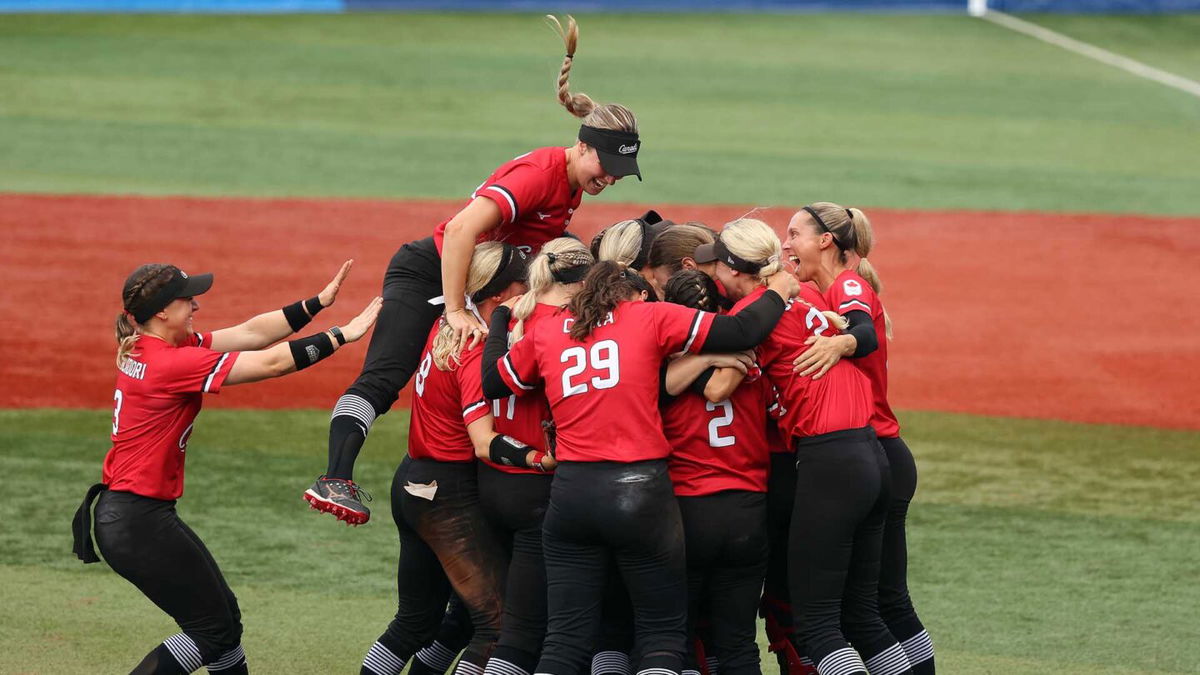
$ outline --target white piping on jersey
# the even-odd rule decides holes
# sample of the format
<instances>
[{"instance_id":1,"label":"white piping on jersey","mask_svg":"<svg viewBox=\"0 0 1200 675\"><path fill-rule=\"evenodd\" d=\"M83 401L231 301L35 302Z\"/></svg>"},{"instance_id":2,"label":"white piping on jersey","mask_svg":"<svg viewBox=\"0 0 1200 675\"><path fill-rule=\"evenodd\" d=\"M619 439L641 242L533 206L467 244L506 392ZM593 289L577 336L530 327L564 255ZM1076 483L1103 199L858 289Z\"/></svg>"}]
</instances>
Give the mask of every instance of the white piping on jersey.
<instances>
[{"instance_id":1,"label":"white piping on jersey","mask_svg":"<svg viewBox=\"0 0 1200 675\"><path fill-rule=\"evenodd\" d=\"M206 379L202 391L207 394L214 378L218 374L226 360L228 359L230 353L226 352L221 357Z\"/></svg>"}]
</instances>

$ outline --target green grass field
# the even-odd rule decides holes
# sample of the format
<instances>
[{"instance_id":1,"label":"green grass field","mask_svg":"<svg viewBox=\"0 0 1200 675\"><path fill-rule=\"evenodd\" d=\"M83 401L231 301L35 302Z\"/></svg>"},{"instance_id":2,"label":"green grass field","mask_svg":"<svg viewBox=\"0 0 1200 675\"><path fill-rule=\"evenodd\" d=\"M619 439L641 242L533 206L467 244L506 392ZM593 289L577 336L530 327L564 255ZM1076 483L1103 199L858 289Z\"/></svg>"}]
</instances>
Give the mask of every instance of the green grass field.
<instances>
[{"instance_id":1,"label":"green grass field","mask_svg":"<svg viewBox=\"0 0 1200 675\"><path fill-rule=\"evenodd\" d=\"M573 80L577 89L632 106L643 128L645 184L625 184L604 197L623 201L793 204L816 198L889 207L1018 209L1200 214L1200 100L987 23L963 16L804 15L586 15L582 16L582 41ZM500 161L538 145L568 143L576 126L554 101L552 84L561 56L556 36L534 15L359 14L336 16L4 16L0 26L0 184L10 191L233 195L461 197ZM1196 78L1195 17L1073 17L1063 29Z\"/></svg>"},{"instance_id":2,"label":"green grass field","mask_svg":"<svg viewBox=\"0 0 1200 675\"><path fill-rule=\"evenodd\" d=\"M1200 604L1200 503L1193 498L1200 473L1199 433L909 412L906 436L921 466L921 485L910 517L913 594L937 644L939 665L945 673L1135 673L1194 672L1195 610ZM189 446L188 485L179 513L204 537L241 601L246 629L244 642L256 673L355 673L363 653L394 613L396 534L390 519L388 486L405 446L406 414L385 416L375 428L356 475L375 494L373 522L353 530L309 510L299 495L324 464L325 412L204 411ZM99 477L108 411L0 411L0 471L14 481L16 496L0 503L0 579L6 611L0 615L0 673L117 672L132 665L156 642L175 631L170 620L103 564L84 566L70 556L69 518L87 486Z\"/></svg>"},{"instance_id":3,"label":"green grass field","mask_svg":"<svg viewBox=\"0 0 1200 675\"><path fill-rule=\"evenodd\" d=\"M967 16L855 15L587 15L573 81L576 89L632 106L643 126L645 183L626 181L600 199L625 202L793 205L820 198L868 206L1200 215L1200 100ZM355 14L338 16L0 16L0 190L11 192L421 198L461 198L501 161L534 146L569 142L577 125L555 104L551 83L562 56L556 38L535 15ZM905 434L920 463L921 483L910 520L912 593L935 641L942 673L1195 673L1200 579L1200 433L908 412ZM386 492L405 445L406 414L398 411L377 423L356 475L376 496L374 522L353 531L307 509L299 494L323 468L328 411L268 412L210 410L202 414L189 449L188 489L179 512L205 538L242 602L250 663L258 673L351 673L394 611L396 540ZM107 443L108 411L0 410L0 469L10 481L10 498L0 501L0 673L120 673L176 628L168 618L104 565L83 566L71 556L68 521L88 485L97 480ZM1186 77L1200 80L1199 17L1038 16L1036 22ZM1052 234L1036 252L1056 256Z\"/></svg>"}]
</instances>

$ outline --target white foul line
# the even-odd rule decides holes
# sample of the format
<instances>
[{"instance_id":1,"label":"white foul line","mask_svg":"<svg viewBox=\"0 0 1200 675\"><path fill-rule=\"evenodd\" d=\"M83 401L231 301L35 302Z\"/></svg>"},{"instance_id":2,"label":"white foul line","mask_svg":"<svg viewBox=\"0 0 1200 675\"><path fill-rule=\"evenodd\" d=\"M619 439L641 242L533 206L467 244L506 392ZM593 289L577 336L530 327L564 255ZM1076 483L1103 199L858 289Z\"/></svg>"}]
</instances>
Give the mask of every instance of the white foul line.
<instances>
[{"instance_id":1,"label":"white foul line","mask_svg":"<svg viewBox=\"0 0 1200 675\"><path fill-rule=\"evenodd\" d=\"M989 10L980 17L994 23L1054 45L1121 69L1136 75L1180 90L1200 98L1200 83L1147 65L1135 60L1071 38L1048 29L1001 12Z\"/></svg>"}]
</instances>

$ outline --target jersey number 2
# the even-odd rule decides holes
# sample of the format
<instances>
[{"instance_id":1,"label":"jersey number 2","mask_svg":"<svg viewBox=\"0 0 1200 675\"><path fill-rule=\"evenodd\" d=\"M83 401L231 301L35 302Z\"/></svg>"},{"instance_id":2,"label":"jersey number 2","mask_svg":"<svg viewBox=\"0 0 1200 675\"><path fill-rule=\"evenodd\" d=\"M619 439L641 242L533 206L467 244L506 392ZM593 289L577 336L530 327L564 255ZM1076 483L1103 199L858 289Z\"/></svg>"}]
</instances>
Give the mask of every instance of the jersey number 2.
<instances>
[{"instance_id":1,"label":"jersey number 2","mask_svg":"<svg viewBox=\"0 0 1200 675\"><path fill-rule=\"evenodd\" d=\"M732 424L733 420L733 408L729 399L718 403L706 400L706 410L712 412L721 411L720 415L710 420L708 426L708 439L710 446L715 448L732 446L737 441L733 435L721 436L721 429Z\"/></svg>"},{"instance_id":2,"label":"jersey number 2","mask_svg":"<svg viewBox=\"0 0 1200 675\"><path fill-rule=\"evenodd\" d=\"M620 374L618 344L612 340L602 340L592 345L589 351L581 347L571 347L563 351L560 357L560 363L574 362L562 373L562 382L563 398L588 392L588 380L573 384L571 379L589 368L604 372L590 378L590 385L596 389L605 389L614 387L619 381Z\"/></svg>"}]
</instances>

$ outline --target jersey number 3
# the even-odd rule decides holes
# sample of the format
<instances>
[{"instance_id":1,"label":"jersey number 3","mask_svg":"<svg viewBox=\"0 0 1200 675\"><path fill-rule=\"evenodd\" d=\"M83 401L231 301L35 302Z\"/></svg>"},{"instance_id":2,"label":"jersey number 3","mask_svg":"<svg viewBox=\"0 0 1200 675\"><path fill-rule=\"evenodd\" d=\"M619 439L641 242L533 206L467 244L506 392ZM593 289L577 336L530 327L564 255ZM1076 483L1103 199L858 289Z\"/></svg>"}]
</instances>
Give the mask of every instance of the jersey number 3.
<instances>
[{"instance_id":1,"label":"jersey number 3","mask_svg":"<svg viewBox=\"0 0 1200 675\"><path fill-rule=\"evenodd\" d=\"M589 381L586 377L581 382L573 383L572 379L588 370L601 371L589 379L591 387L597 389L606 389L614 387L619 382L620 374L618 344L612 340L603 340L593 344L588 351L582 346L566 348L560 356L560 363L572 362L562 374L562 382L563 398L585 393L589 390Z\"/></svg>"}]
</instances>

